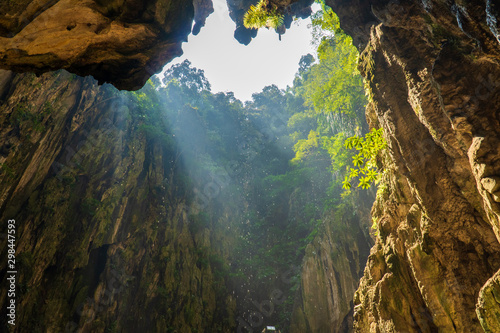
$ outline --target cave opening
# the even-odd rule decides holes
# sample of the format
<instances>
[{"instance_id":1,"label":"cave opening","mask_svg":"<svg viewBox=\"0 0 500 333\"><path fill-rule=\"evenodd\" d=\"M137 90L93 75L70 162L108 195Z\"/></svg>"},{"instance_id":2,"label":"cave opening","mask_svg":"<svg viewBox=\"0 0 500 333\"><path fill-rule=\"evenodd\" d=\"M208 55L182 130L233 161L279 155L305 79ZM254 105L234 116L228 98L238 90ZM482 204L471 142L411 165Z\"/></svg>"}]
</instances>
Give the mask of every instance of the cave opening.
<instances>
[{"instance_id":1,"label":"cave opening","mask_svg":"<svg viewBox=\"0 0 500 333\"><path fill-rule=\"evenodd\" d=\"M313 0L18 0L0 1L0 281L0 331L10 332L293 332L497 332L500 325L500 132L500 53L498 1L323 0L312 6ZM186 55L162 69L182 52Z\"/></svg>"},{"instance_id":2,"label":"cave opening","mask_svg":"<svg viewBox=\"0 0 500 333\"><path fill-rule=\"evenodd\" d=\"M233 7L228 10L224 1L214 1L215 11L198 31L200 23L195 20L197 36L190 36L183 46L184 56L166 66L160 74L152 76L140 90L127 91L61 70L40 75L1 73L0 87L2 107L11 106L2 119L7 135L2 147L2 179L7 203L17 203L15 215L24 227L19 231L23 253L30 253L21 262L20 282L23 286L21 326L27 330L109 332L249 332L263 331L297 332L353 329L354 295L374 239L370 210L382 172L380 157L386 146L381 130L369 129L364 113L369 100L358 68L359 54L330 7L305 1L284 12L281 25L273 29L260 29L258 33L237 25L237 37L245 46L234 41ZM118 2L97 2L108 20L150 15L151 8L138 4L121 13ZM114 71L112 61L96 65L81 66L76 72L98 68L97 72ZM64 30L72 34L94 26L67 21ZM102 24L95 34L104 36L113 29ZM2 217L13 208L4 202L0 208ZM51 274L43 273L51 266Z\"/></svg>"}]
</instances>

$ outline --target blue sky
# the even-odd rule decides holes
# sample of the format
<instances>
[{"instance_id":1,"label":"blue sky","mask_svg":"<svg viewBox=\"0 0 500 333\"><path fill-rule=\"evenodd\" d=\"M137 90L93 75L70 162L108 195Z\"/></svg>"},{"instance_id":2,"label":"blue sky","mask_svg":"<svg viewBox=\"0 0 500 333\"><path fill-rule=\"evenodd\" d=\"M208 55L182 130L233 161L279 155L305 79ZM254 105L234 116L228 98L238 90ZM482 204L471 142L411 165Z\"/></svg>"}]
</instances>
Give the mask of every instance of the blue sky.
<instances>
[{"instance_id":1,"label":"blue sky","mask_svg":"<svg viewBox=\"0 0 500 333\"><path fill-rule=\"evenodd\" d=\"M243 101L250 99L252 93L261 91L264 86L274 84L281 88L291 85L301 56L314 51L311 45L311 31L308 27L311 19L301 20L296 20L279 41L278 35L274 30L260 29L257 36L249 45L245 46L238 43L233 36L235 24L229 17L225 0L213 0L215 12L208 17L206 24L197 36L190 35L187 43L183 44L184 55L167 64L165 68L189 58L193 66L205 70L205 75L211 84L213 92L226 91L233 91L236 97Z\"/></svg>"}]
</instances>

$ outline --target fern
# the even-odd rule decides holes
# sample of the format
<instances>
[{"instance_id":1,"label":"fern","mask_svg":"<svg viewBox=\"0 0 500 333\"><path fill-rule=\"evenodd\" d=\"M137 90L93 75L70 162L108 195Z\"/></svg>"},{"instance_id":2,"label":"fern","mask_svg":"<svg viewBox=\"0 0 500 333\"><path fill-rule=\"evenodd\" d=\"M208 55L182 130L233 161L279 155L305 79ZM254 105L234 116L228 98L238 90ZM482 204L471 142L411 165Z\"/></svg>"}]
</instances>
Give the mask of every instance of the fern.
<instances>
[{"instance_id":1,"label":"fern","mask_svg":"<svg viewBox=\"0 0 500 333\"><path fill-rule=\"evenodd\" d=\"M250 6L249 10L245 13L243 21L245 28L258 29L262 27L273 28L275 29L282 25L284 21L284 15L280 13L276 7L272 8L268 8L268 0L260 0L258 4Z\"/></svg>"}]
</instances>

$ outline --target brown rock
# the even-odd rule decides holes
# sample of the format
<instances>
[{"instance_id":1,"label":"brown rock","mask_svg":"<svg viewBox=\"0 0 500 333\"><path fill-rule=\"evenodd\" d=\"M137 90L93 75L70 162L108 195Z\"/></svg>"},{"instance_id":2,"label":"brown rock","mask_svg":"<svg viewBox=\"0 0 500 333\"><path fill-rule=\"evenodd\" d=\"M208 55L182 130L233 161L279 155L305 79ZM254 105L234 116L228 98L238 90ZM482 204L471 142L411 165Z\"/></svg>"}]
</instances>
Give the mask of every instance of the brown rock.
<instances>
[{"instance_id":1,"label":"brown rock","mask_svg":"<svg viewBox=\"0 0 500 333\"><path fill-rule=\"evenodd\" d=\"M487 22L486 15L497 15L481 1L469 1L458 4L439 1L408 2L394 1L360 0L356 1L326 1L338 14L343 28L352 35L357 46L363 51L360 58L360 68L367 81L372 102L366 112L371 125L383 128L389 145L384 161L386 173L382 183L388 194L378 197L372 212L378 223L379 236L368 260L364 276L355 297L354 327L356 332L484 332L475 310L480 289L500 269L500 211L495 198L487 190L497 191L497 179L491 176L500 174L500 115L497 110L500 103L500 48L491 19Z\"/></svg>"},{"instance_id":2,"label":"brown rock","mask_svg":"<svg viewBox=\"0 0 500 333\"><path fill-rule=\"evenodd\" d=\"M497 192L498 189L500 189L500 178L499 176L495 176L493 177L486 177L481 179L481 183L486 191L487 191L492 194L495 192Z\"/></svg>"},{"instance_id":3,"label":"brown rock","mask_svg":"<svg viewBox=\"0 0 500 333\"><path fill-rule=\"evenodd\" d=\"M334 214L326 217L321 231L307 247L305 256L302 265L300 289L296 298L291 323L290 332L295 333L313 332L338 333L352 330L353 298L369 252L369 248L373 243L369 236L363 231L369 228L369 210L364 212L360 211L361 220L357 217L346 222L347 227L342 230L343 221L339 221ZM360 209L364 205L360 199Z\"/></svg>"},{"instance_id":4,"label":"brown rock","mask_svg":"<svg viewBox=\"0 0 500 333\"><path fill-rule=\"evenodd\" d=\"M480 291L476 311L482 327L485 332L500 332L500 270L493 277L489 279Z\"/></svg>"},{"instance_id":5,"label":"brown rock","mask_svg":"<svg viewBox=\"0 0 500 333\"><path fill-rule=\"evenodd\" d=\"M39 73L59 69L66 69L81 76L92 75L101 83L112 82L118 89L139 90L150 76L160 71L165 63L182 54L181 45L190 33L193 19L198 32L206 18L213 10L211 0L184 1L180 0L173 1L163 0L156 1L118 0L111 1L93 0L78 1L74 0L62 0L56 1L40 0L38 1L13 1L1 2L0 11L0 68L23 72L28 71Z\"/></svg>"}]
</instances>

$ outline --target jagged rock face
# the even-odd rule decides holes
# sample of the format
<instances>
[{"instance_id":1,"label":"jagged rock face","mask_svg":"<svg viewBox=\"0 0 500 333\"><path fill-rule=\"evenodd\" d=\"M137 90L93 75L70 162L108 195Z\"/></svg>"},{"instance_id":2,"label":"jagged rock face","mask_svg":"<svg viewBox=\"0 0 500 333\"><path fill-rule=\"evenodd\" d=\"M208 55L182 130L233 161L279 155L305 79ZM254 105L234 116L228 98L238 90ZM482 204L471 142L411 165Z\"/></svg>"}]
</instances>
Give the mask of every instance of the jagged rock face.
<instances>
[{"instance_id":1,"label":"jagged rock face","mask_svg":"<svg viewBox=\"0 0 500 333\"><path fill-rule=\"evenodd\" d=\"M489 1L446 2L442 1L403 2L397 1L330 1L345 30L351 34L362 51L360 68L367 80L371 101L367 111L368 122L373 126L383 128L389 147L381 162L386 170L372 213L379 229L376 243L372 250L355 299L354 325L357 332L497 332L499 328L498 277L500 265L500 205L499 201L500 151L500 83L500 46L497 39L497 4Z\"/></svg>"},{"instance_id":2,"label":"jagged rock face","mask_svg":"<svg viewBox=\"0 0 500 333\"><path fill-rule=\"evenodd\" d=\"M369 209L364 211L362 206L368 207L373 200L373 196L366 196L363 201L360 200L359 214L349 219L339 221L339 216L325 216L323 227L316 238L307 246L301 269L301 284L295 301L290 330L291 333L322 332L335 333L352 331L353 298L363 272L369 251L373 243L368 233L370 222Z\"/></svg>"},{"instance_id":3,"label":"jagged rock face","mask_svg":"<svg viewBox=\"0 0 500 333\"><path fill-rule=\"evenodd\" d=\"M499 307L500 301L500 270L487 282L481 290L479 295L479 299L476 310L478 317L483 328L487 332L494 332L498 331L499 327L498 323L500 322L500 311Z\"/></svg>"},{"instance_id":4,"label":"jagged rock face","mask_svg":"<svg viewBox=\"0 0 500 333\"><path fill-rule=\"evenodd\" d=\"M182 54L181 45L187 38L194 20L193 32L197 33L204 24L206 17L213 12L212 0L176 1L163 0L155 1L123 0L62 0L56 1L44 0L24 1L3 1L0 6L0 68L23 72L41 73L58 69L66 69L81 76L92 75L101 83L110 82L120 89L135 90L143 86L150 76L160 71L164 65L172 59Z\"/></svg>"},{"instance_id":5,"label":"jagged rock face","mask_svg":"<svg viewBox=\"0 0 500 333\"><path fill-rule=\"evenodd\" d=\"M157 140L149 139L138 128L140 120L124 96L109 85L99 86L92 78L80 78L66 72L48 73L36 78L34 74L15 74L0 70L0 216L4 219L16 218L17 314L15 332L107 332L112 331L135 332L187 332L196 329L200 332L234 332L235 299L224 291L224 283L211 263L200 265L200 261L210 255L223 259L228 255L230 235L203 227L194 233L187 208L189 198L179 179L179 169L175 167L176 150L169 150ZM0 293L2 308L1 328L7 331L6 314L7 291L4 287Z\"/></svg>"}]
</instances>

